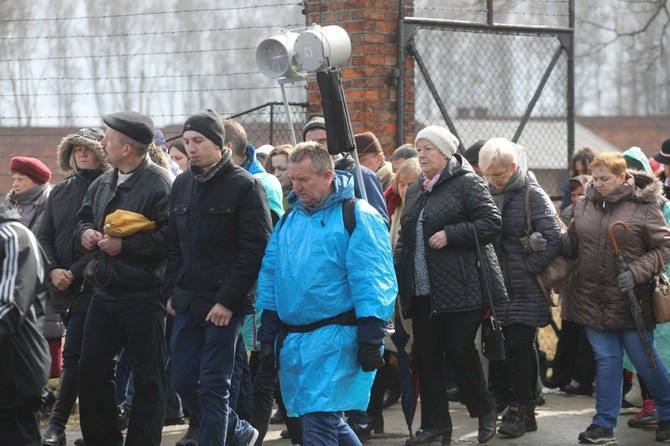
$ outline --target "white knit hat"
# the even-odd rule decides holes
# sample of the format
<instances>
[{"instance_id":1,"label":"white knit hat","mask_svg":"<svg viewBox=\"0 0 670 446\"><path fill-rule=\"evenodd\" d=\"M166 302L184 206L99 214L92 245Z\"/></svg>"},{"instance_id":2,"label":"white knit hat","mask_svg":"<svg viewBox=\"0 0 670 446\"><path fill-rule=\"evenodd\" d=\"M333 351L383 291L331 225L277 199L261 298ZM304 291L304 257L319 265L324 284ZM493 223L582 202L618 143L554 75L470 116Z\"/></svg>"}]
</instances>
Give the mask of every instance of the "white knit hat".
<instances>
[{"instance_id":1,"label":"white knit hat","mask_svg":"<svg viewBox=\"0 0 670 446\"><path fill-rule=\"evenodd\" d=\"M416 136L415 141L415 145L420 139L424 139L430 142L443 154L449 159L456 153L459 145L459 141L448 129L435 125L430 125L421 130Z\"/></svg>"}]
</instances>

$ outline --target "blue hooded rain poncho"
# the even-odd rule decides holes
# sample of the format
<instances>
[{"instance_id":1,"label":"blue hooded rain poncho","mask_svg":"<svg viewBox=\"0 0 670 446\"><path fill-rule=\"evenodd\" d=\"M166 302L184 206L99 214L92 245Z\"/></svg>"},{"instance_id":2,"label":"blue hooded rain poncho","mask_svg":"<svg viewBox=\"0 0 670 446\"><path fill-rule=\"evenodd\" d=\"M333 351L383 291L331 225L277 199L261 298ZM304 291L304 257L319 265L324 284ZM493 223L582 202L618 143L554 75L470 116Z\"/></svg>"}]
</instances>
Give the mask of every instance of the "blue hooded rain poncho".
<instances>
[{"instance_id":1,"label":"blue hooded rain poncho","mask_svg":"<svg viewBox=\"0 0 670 446\"><path fill-rule=\"evenodd\" d=\"M347 233L342 216L342 202L354 196L353 179L349 173L336 171L333 181L333 191L319 210L306 209L293 192L288 198L293 209L284 222L278 223L267 246L258 282L257 309L277 311L280 320L293 325L305 325L355 309L357 318L374 317L387 322L392 313L397 292L397 284L393 265L389 233L381 216L365 200L358 200L355 212L356 226L351 236ZM280 354L279 374L283 399L289 415L298 416L309 413L367 409L374 372L364 372L357 361L358 343L356 326L328 325L311 332L303 333L289 333L285 339Z\"/></svg>"}]
</instances>

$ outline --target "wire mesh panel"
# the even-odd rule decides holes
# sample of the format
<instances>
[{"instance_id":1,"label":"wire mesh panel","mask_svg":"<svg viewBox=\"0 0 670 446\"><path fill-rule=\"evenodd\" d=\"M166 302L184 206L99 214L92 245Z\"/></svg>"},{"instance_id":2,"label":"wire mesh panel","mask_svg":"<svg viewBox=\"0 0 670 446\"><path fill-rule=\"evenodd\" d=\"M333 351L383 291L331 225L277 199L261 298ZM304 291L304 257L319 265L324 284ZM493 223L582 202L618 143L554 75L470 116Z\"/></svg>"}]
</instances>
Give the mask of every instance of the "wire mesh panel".
<instances>
[{"instance_id":1,"label":"wire mesh panel","mask_svg":"<svg viewBox=\"0 0 670 446\"><path fill-rule=\"evenodd\" d=\"M291 144L289 121L287 113L283 103L273 102L230 116L230 117L241 123L247 133L248 141L256 147L266 144L270 144L276 146L283 144ZM301 142L301 132L303 127L307 122L308 103L289 103L289 111L297 142Z\"/></svg>"},{"instance_id":2,"label":"wire mesh panel","mask_svg":"<svg viewBox=\"0 0 670 446\"><path fill-rule=\"evenodd\" d=\"M415 105L414 119L418 130L425 125L436 124L451 127L465 148L479 140L502 137L515 141L525 148L528 168L535 173L543 188L552 196L559 196L566 181L566 170L571 151L572 114L569 110L569 52L563 43L571 41L561 34L539 33L497 27L451 27L446 24L411 24L408 34L412 35L406 46L407 53L414 59Z\"/></svg>"}]
</instances>

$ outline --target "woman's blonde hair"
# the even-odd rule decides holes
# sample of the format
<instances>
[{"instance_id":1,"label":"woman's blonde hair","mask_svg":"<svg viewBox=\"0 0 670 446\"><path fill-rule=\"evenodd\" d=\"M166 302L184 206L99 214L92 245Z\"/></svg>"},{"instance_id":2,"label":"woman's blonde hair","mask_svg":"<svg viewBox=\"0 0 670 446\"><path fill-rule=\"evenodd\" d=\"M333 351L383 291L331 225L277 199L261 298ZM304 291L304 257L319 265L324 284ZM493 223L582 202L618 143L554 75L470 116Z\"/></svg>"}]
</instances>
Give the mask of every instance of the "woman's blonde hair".
<instances>
[{"instance_id":1,"label":"woman's blonde hair","mask_svg":"<svg viewBox=\"0 0 670 446\"><path fill-rule=\"evenodd\" d=\"M491 138L483 145L479 153L478 163L483 173L486 172L493 163L498 162L504 167L508 168L517 161L517 156L514 143L513 143L505 138Z\"/></svg>"},{"instance_id":2,"label":"woman's blonde hair","mask_svg":"<svg viewBox=\"0 0 670 446\"><path fill-rule=\"evenodd\" d=\"M400 166L391 183L392 190L395 194L399 194L398 185L401 176L408 177L410 181L414 181L419 179L421 175L421 170L419 162L417 158L411 158L404 161Z\"/></svg>"},{"instance_id":3,"label":"woman's blonde hair","mask_svg":"<svg viewBox=\"0 0 670 446\"><path fill-rule=\"evenodd\" d=\"M627 168L627 164L623 156L618 152L604 152L595 156L589 166L591 170L598 167L602 167L612 172L616 176L618 176L625 172Z\"/></svg>"}]
</instances>

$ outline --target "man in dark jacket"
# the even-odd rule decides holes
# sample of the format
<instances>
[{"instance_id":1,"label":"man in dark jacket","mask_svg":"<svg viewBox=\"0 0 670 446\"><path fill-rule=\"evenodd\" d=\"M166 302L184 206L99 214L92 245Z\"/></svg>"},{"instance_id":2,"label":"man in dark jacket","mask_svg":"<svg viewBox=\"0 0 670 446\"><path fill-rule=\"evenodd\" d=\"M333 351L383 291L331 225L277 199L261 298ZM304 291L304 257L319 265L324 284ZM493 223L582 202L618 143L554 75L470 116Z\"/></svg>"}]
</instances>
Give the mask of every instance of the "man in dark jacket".
<instances>
[{"instance_id":1,"label":"man in dark jacket","mask_svg":"<svg viewBox=\"0 0 670 446\"><path fill-rule=\"evenodd\" d=\"M170 201L169 240L169 256L163 292L169 311L175 317L171 342L174 387L190 411L201 420L198 443L204 445L253 445L258 437L258 431L239 418L229 405L230 388L235 356L235 348L247 306L254 302L245 302L260 270L261 261L272 227L265 192L258 179L233 163L230 149L224 145L225 133L220 117L211 109L188 117L183 128L183 138L191 163L191 169L176 178Z\"/></svg>"},{"instance_id":2,"label":"man in dark jacket","mask_svg":"<svg viewBox=\"0 0 670 446\"><path fill-rule=\"evenodd\" d=\"M9 208L5 198L0 198L0 260L3 266L0 282L0 353L0 428L3 444L37 446L41 445L39 425L43 394L50 366L50 356L47 342L41 333L44 320L45 286L46 274L44 260L34 236L25 226L19 223L20 217L17 211Z\"/></svg>"},{"instance_id":3,"label":"man in dark jacket","mask_svg":"<svg viewBox=\"0 0 670 446\"><path fill-rule=\"evenodd\" d=\"M88 189L78 216L76 238L89 253L90 260L85 269L85 280L95 286L85 325L79 371L81 428L86 444L121 445L124 441L118 425L118 412L113 385L115 356L124 347L128 353L134 375L135 395L125 445L156 445L160 443L165 407L164 335L165 327L165 310L159 297L168 253L167 235L169 194L171 187L170 173L152 162L147 155L155 130L151 118L135 112L122 112L105 116L103 120L108 127L102 143L106 159L115 169L100 176ZM154 228L127 234L123 237L107 235L114 229L106 225L106 216L118 210L134 212L154 223Z\"/></svg>"},{"instance_id":4,"label":"man in dark jacket","mask_svg":"<svg viewBox=\"0 0 670 446\"><path fill-rule=\"evenodd\" d=\"M60 170L72 174L54 187L50 194L37 236L50 262L49 271L51 282L49 303L55 313L59 314L67 330L63 353L63 367L60 377L58 397L53 409L53 414L43 436L44 445L61 445L66 442L65 427L78 395L78 369L85 321L94 286L84 280L84 268L89 259L74 241L74 229L77 224L77 214L89 185L109 168L100 142L104 136L104 131L96 128L85 128L76 133L65 136L57 148L57 159Z\"/></svg>"}]
</instances>

